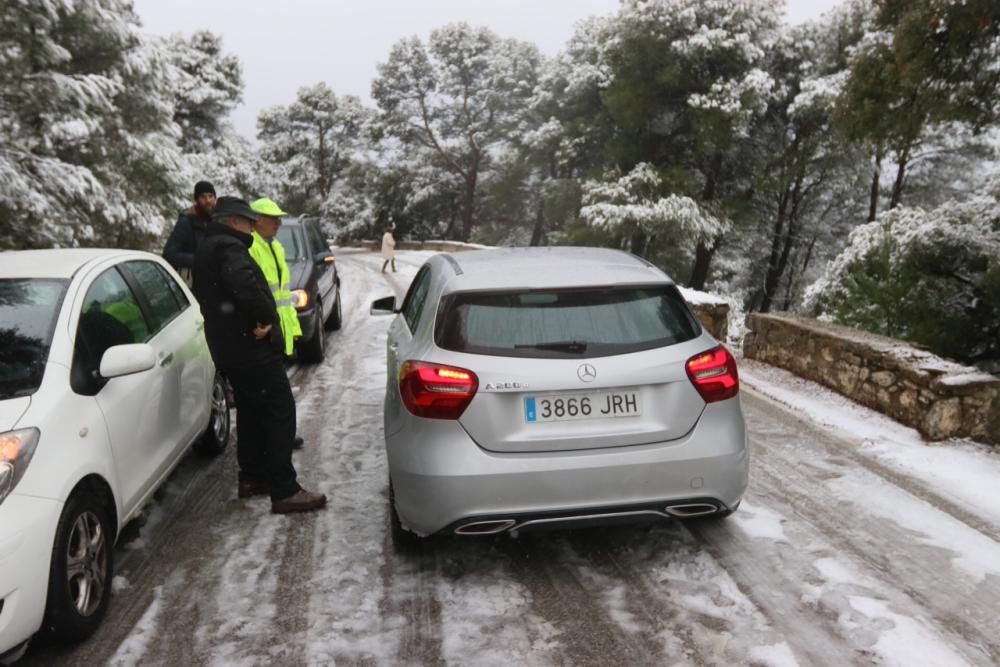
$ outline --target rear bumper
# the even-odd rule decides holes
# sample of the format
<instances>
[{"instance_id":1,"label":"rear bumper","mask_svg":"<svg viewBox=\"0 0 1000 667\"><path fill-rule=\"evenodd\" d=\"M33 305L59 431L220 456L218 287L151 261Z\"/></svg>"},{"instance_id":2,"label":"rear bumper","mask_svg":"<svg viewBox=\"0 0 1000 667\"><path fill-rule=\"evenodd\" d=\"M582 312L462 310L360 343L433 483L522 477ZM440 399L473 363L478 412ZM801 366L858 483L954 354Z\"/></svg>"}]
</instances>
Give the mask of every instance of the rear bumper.
<instances>
[{"instance_id":1,"label":"rear bumper","mask_svg":"<svg viewBox=\"0 0 1000 667\"><path fill-rule=\"evenodd\" d=\"M664 506L672 502L713 501L722 508L733 508L741 500L747 485L749 463L745 427L738 399L708 405L695 428L682 439L666 442L597 450L512 454L489 453L476 445L457 422L412 418L414 423L385 439L397 511L403 524L418 534L431 534L466 523L469 518L579 514L645 506Z\"/></svg>"},{"instance_id":2,"label":"rear bumper","mask_svg":"<svg viewBox=\"0 0 1000 667\"><path fill-rule=\"evenodd\" d=\"M0 656L30 638L40 628L45 608L50 565L55 532L63 504L56 501L26 496L20 496L15 493L4 500L0 507L0 598L2 605L0 612Z\"/></svg>"}]
</instances>

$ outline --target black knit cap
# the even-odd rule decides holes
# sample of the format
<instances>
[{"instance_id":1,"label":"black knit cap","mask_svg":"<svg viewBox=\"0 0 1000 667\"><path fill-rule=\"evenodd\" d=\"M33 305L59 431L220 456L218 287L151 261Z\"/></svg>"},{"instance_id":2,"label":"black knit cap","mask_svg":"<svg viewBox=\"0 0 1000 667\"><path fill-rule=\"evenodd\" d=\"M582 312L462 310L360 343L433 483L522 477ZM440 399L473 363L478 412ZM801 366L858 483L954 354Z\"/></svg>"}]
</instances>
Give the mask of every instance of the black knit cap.
<instances>
[{"instance_id":1,"label":"black knit cap","mask_svg":"<svg viewBox=\"0 0 1000 667\"><path fill-rule=\"evenodd\" d=\"M236 197L228 196L222 196L217 199L216 206L213 213L213 220L217 221L234 216L245 218L251 222L256 222L257 215L250 207L246 201Z\"/></svg>"},{"instance_id":2,"label":"black knit cap","mask_svg":"<svg viewBox=\"0 0 1000 667\"><path fill-rule=\"evenodd\" d=\"M197 200L200 195L208 193L215 196L216 192L212 183L208 181L198 181L194 188L194 199Z\"/></svg>"}]
</instances>

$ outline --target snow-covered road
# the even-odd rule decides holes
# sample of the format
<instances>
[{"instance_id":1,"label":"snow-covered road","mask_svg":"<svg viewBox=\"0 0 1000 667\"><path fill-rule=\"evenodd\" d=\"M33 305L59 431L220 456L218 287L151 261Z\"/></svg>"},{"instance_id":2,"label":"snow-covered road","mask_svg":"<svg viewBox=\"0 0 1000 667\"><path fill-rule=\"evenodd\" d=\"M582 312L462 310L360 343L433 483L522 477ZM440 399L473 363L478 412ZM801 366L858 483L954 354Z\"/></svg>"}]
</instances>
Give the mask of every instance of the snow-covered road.
<instances>
[{"instance_id":1,"label":"snow-covered road","mask_svg":"<svg viewBox=\"0 0 1000 667\"><path fill-rule=\"evenodd\" d=\"M400 252L399 274L381 274L378 254L342 251L337 258L343 280L345 326L328 337L328 359L320 367L292 369L307 446L295 458L304 483L331 495L329 510L311 516L271 516L267 499L236 499L234 447L215 463L188 457L148 511L145 525L131 528L120 551L116 592L105 623L94 640L70 650L33 646L24 665L321 665L344 664L581 665L991 665L1000 662L1000 506L1000 457L974 445L928 448L902 428L762 365L744 363L744 403L753 446L750 490L741 510L722 523L674 523L485 539L448 538L409 558L394 555L388 537L386 469L380 432L386 319L367 315L372 299L403 291L426 255Z\"/></svg>"}]
</instances>

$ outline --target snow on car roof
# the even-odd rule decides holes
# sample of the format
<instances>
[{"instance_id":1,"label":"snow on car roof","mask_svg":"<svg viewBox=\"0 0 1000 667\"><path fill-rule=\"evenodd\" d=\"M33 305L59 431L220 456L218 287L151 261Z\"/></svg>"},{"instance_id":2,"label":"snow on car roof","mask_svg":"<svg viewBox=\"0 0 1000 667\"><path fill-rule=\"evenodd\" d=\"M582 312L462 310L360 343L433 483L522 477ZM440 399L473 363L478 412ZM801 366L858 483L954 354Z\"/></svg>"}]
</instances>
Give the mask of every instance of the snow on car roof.
<instances>
[{"instance_id":1,"label":"snow on car roof","mask_svg":"<svg viewBox=\"0 0 1000 667\"><path fill-rule=\"evenodd\" d=\"M9 251L0 252L0 278L54 278L69 279L82 267L91 262L120 255L142 255L146 253L119 249L56 249Z\"/></svg>"},{"instance_id":2,"label":"snow on car roof","mask_svg":"<svg viewBox=\"0 0 1000 667\"><path fill-rule=\"evenodd\" d=\"M547 247L520 247L470 251L440 255L454 268L456 275L449 280L449 291L458 290L563 287L621 284L664 283L673 282L662 271L640 259L622 251L602 248L551 246Z\"/></svg>"}]
</instances>

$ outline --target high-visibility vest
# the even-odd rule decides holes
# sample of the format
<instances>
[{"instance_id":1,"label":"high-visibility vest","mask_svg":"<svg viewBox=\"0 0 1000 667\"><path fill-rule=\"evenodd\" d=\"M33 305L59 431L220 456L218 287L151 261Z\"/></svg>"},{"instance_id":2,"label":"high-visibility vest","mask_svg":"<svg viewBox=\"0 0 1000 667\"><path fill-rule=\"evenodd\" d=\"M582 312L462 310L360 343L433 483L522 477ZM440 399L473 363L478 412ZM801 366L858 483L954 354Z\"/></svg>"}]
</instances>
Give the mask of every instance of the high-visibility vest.
<instances>
[{"instance_id":1,"label":"high-visibility vest","mask_svg":"<svg viewBox=\"0 0 1000 667\"><path fill-rule=\"evenodd\" d=\"M285 354L290 356L293 352L295 338L301 336L302 332L292 295L289 289L290 274L286 263L284 248L278 240L274 238L269 244L256 231L252 232L253 242L249 250L250 254L262 270L274 297L285 343Z\"/></svg>"}]
</instances>

